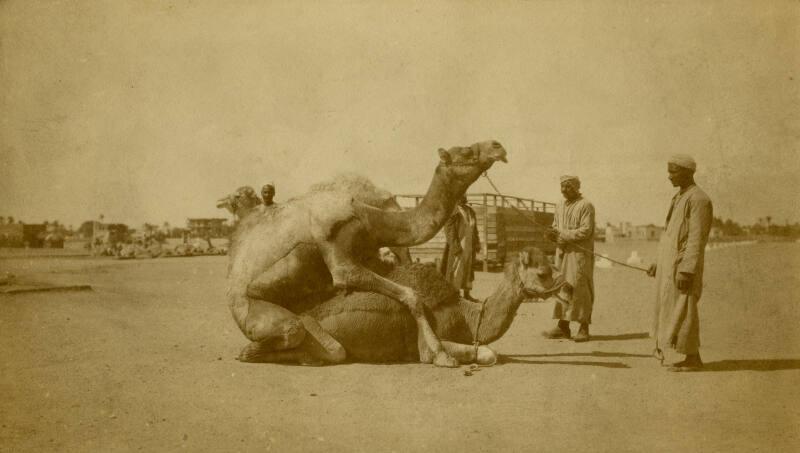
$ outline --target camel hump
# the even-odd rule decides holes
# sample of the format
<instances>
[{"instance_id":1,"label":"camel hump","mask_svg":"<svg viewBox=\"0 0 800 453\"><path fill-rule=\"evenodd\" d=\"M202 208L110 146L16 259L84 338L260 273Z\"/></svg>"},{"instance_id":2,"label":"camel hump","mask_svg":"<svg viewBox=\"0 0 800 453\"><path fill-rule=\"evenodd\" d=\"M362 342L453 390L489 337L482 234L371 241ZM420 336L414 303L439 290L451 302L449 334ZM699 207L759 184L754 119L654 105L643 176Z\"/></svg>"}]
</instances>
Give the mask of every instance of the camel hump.
<instances>
[{"instance_id":1,"label":"camel hump","mask_svg":"<svg viewBox=\"0 0 800 453\"><path fill-rule=\"evenodd\" d=\"M320 182L311 186L308 192L341 192L349 194L354 199L365 204L376 207L382 207L388 200L392 199L392 194L384 189L379 188L370 180L364 176L353 173L342 173L329 180Z\"/></svg>"}]
</instances>

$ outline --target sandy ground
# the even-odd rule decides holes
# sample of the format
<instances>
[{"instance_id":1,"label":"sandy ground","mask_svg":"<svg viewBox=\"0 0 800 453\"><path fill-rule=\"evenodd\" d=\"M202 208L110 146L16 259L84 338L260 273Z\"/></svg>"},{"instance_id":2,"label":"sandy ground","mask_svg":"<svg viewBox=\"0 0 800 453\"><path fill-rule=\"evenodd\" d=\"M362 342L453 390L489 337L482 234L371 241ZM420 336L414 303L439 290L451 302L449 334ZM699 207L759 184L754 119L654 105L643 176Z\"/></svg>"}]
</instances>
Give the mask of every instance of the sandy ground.
<instances>
[{"instance_id":1,"label":"sandy ground","mask_svg":"<svg viewBox=\"0 0 800 453\"><path fill-rule=\"evenodd\" d=\"M503 363L464 377L463 369L441 369L419 364L306 367L239 363L233 359L246 341L231 320L224 297L226 256L127 261L83 258L0 258L0 272L9 271L57 283L93 285L91 292L0 295L0 392L0 450L5 451L449 451L800 451L800 292L800 243L767 243L709 251L707 258L706 290L701 304L701 331L706 373L669 374L650 356L652 341L647 338L654 280L620 267L596 270L597 295L592 343L544 340L538 333L554 324L547 304L523 304L512 328L494 347L503 355ZM652 257L654 244L601 244L599 248L620 259L636 249L646 258ZM501 276L479 273L476 294L485 297Z\"/></svg>"}]
</instances>

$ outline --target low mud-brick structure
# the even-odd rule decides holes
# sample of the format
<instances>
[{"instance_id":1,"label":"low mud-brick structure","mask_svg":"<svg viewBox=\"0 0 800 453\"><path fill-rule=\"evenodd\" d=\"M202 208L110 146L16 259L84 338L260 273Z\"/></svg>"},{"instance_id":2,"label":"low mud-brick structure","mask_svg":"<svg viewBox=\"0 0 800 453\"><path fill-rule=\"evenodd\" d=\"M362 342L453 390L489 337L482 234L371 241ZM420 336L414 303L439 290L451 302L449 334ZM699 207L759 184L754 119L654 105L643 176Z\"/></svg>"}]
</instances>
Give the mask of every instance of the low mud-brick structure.
<instances>
[{"instance_id":1,"label":"low mud-brick structure","mask_svg":"<svg viewBox=\"0 0 800 453\"><path fill-rule=\"evenodd\" d=\"M43 247L46 228L45 224L32 224L14 223L8 224L0 225L0 247L27 247L38 248Z\"/></svg>"},{"instance_id":2,"label":"low mud-brick structure","mask_svg":"<svg viewBox=\"0 0 800 453\"><path fill-rule=\"evenodd\" d=\"M485 193L469 193L467 197L468 204L472 207L476 214L481 245L481 249L477 255L476 260L481 262L484 270L504 264L506 259L512 257L514 253L528 246L536 246L548 254L554 253L555 245L547 240L544 235L546 228L552 225L555 208L555 203L546 202L514 196ZM429 242L410 248L412 259L424 262L432 262L441 259L446 242L444 230L440 230ZM423 194L404 194L395 196L399 205L406 208L412 208L421 202Z\"/></svg>"}]
</instances>

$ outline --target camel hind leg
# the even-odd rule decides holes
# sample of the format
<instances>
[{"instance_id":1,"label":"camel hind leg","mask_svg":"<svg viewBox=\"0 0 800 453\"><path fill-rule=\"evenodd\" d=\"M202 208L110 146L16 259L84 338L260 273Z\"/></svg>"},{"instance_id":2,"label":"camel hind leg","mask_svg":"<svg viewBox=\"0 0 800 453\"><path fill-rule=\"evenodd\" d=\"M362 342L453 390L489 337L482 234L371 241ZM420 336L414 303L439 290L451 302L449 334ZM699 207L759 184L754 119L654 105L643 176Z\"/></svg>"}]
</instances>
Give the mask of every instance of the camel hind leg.
<instances>
[{"instance_id":1,"label":"camel hind leg","mask_svg":"<svg viewBox=\"0 0 800 453\"><path fill-rule=\"evenodd\" d=\"M276 350L270 345L264 342L253 341L242 350L238 359L243 362L264 363L290 363L304 365L321 365L327 363L340 363L345 361L347 355L343 347L320 326L317 321L309 316L301 316L300 318L307 333L300 344L296 347L288 350Z\"/></svg>"},{"instance_id":2,"label":"camel hind leg","mask_svg":"<svg viewBox=\"0 0 800 453\"><path fill-rule=\"evenodd\" d=\"M244 335L252 342L240 353L240 359L245 361L258 351L273 351L297 348L306 337L306 331L300 318L288 310L272 303L247 298L248 307L246 312L240 321L240 327Z\"/></svg>"},{"instance_id":3,"label":"camel hind leg","mask_svg":"<svg viewBox=\"0 0 800 453\"><path fill-rule=\"evenodd\" d=\"M241 352L239 358L243 361L284 361L284 355L290 360L297 351L288 354L288 350L293 350L304 345L325 360L334 362L344 360L344 349L337 343L311 318L299 316L287 308L299 303L302 295L308 296L309 290L303 282L307 279L317 282L327 277L328 283L330 279L323 261L317 257L318 264L304 258L315 250L308 247L297 247L292 252L266 269L244 288L237 287L238 292L245 291L244 295L234 296L232 307L234 316L242 331L251 342ZM265 354L279 351L287 351L287 354L272 355L273 359L280 356L281 360L265 359ZM320 276L319 266L325 274Z\"/></svg>"}]
</instances>

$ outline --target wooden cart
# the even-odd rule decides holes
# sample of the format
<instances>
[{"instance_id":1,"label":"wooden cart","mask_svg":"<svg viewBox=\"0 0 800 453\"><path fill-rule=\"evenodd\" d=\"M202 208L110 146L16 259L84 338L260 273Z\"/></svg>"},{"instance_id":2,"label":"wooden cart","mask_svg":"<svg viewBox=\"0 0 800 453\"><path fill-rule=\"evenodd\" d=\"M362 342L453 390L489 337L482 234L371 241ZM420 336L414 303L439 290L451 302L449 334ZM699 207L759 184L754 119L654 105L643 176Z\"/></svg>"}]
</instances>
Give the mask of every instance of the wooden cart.
<instances>
[{"instance_id":1,"label":"wooden cart","mask_svg":"<svg viewBox=\"0 0 800 453\"><path fill-rule=\"evenodd\" d=\"M483 193L467 194L468 204L473 208L476 214L481 244L481 248L476 259L482 263L484 272L493 266L502 266L507 258L524 247L535 246L550 254L554 253L555 245L544 237L545 229L552 224L556 204L520 197ZM444 232L440 230L429 242L410 248L412 259L424 262L433 262L441 259L446 242ZM413 208L420 203L425 195L396 195L397 202L404 208Z\"/></svg>"}]
</instances>

